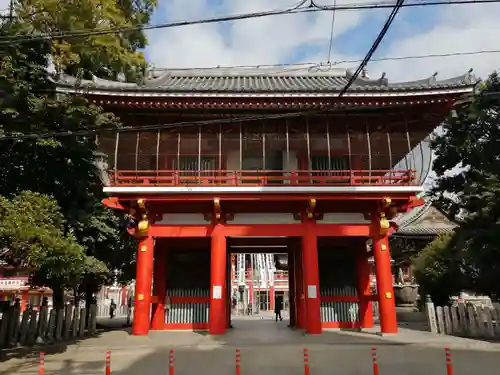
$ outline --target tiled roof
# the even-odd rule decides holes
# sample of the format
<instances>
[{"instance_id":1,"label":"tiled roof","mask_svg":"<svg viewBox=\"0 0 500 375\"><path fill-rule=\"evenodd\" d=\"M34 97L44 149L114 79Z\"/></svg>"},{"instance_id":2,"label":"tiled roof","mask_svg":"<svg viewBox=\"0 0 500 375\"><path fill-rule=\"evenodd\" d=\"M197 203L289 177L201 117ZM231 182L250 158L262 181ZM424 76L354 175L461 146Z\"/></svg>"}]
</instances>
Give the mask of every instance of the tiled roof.
<instances>
[{"instance_id":1,"label":"tiled roof","mask_svg":"<svg viewBox=\"0 0 500 375\"><path fill-rule=\"evenodd\" d=\"M303 70L297 71L269 69L221 69L168 70L158 74L153 74L154 78L146 80L142 84L111 81L95 77L91 80L80 80L70 76L62 76L56 81L60 87L86 87L98 90L130 92L131 91L181 93L287 93L331 93L340 92L352 76L352 72L345 69L332 69L328 71L321 71ZM436 74L429 78L415 81L392 83L383 75L379 78L373 79L358 77L353 83L348 92L393 92L445 90L471 88L477 82L470 72L461 76L444 80L436 80Z\"/></svg>"},{"instance_id":2,"label":"tiled roof","mask_svg":"<svg viewBox=\"0 0 500 375\"><path fill-rule=\"evenodd\" d=\"M395 235L416 236L434 236L442 234L451 233L456 229L456 225L450 223L446 225L433 225L431 226L423 224L418 224L412 225L402 228L395 233Z\"/></svg>"},{"instance_id":3,"label":"tiled roof","mask_svg":"<svg viewBox=\"0 0 500 375\"><path fill-rule=\"evenodd\" d=\"M431 199L425 199L425 203L422 206L415 208L411 211L398 217L393 221L400 227L392 236L434 236L453 232L457 226L457 224L449 220L433 206ZM440 216L436 221L433 216Z\"/></svg>"}]
</instances>

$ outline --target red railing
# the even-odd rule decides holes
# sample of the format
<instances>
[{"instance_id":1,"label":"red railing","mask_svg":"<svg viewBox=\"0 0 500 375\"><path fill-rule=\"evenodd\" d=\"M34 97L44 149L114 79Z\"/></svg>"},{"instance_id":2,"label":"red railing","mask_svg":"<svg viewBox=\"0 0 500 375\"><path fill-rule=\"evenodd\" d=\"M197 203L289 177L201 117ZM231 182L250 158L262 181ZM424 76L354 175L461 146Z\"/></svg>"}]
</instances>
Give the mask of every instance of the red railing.
<instances>
[{"instance_id":1,"label":"red railing","mask_svg":"<svg viewBox=\"0 0 500 375\"><path fill-rule=\"evenodd\" d=\"M288 271L275 271L274 276L274 280L277 281L288 281L289 278ZM252 272L250 271L245 271L245 280L247 281L252 280ZM236 275L232 272L232 280L237 281ZM254 281L256 279L255 275L254 277Z\"/></svg>"},{"instance_id":2,"label":"red railing","mask_svg":"<svg viewBox=\"0 0 500 375\"><path fill-rule=\"evenodd\" d=\"M350 170L320 171L304 171L300 170L292 171L260 170L256 171L240 170L185 171L177 170L119 170L110 172L110 183L114 186L135 186L139 185L156 186L191 186L195 185L204 186L278 186L285 185L300 186L323 185L412 185L416 183L416 170Z\"/></svg>"}]
</instances>

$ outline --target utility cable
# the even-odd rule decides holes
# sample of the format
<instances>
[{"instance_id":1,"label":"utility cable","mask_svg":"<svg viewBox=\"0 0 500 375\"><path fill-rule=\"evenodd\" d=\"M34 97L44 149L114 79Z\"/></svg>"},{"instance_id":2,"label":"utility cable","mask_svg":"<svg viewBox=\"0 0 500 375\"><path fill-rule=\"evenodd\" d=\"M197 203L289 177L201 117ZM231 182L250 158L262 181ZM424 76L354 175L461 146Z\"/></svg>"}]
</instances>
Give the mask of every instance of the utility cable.
<instances>
[{"instance_id":1,"label":"utility cable","mask_svg":"<svg viewBox=\"0 0 500 375\"><path fill-rule=\"evenodd\" d=\"M333 42L334 38L334 34L335 18L336 12L335 7L336 9L337 0L333 0L333 5L334 9L332 12L332 16L330 34L330 38L328 51L327 58L327 64L331 63L330 62L332 50Z\"/></svg>"},{"instance_id":2,"label":"utility cable","mask_svg":"<svg viewBox=\"0 0 500 375\"><path fill-rule=\"evenodd\" d=\"M359 63L363 61L362 59L353 59L351 60L339 60L328 63L329 62L313 62L291 63L262 64L254 65L223 65L203 67L181 68L182 67L166 68L152 68L151 70L155 72L165 72L185 71L208 70L239 69L254 68L254 69L277 68L286 68L291 67L290 71L319 68L324 66L327 67L344 64ZM463 56L467 56L483 54L491 54L500 53L500 49L491 49L487 50L483 50L459 52L414 55L400 56L393 56L371 59L370 62L396 61L401 60L407 60L433 58Z\"/></svg>"},{"instance_id":3,"label":"utility cable","mask_svg":"<svg viewBox=\"0 0 500 375\"><path fill-rule=\"evenodd\" d=\"M109 132L120 132L154 130L187 126L206 125L224 123L236 123L244 121L248 121L268 119L285 118L290 118L303 115L319 113L323 111L298 111L283 114L273 115L252 116L228 119L206 120L187 122L183 122L167 124L159 124L146 126L105 129L99 127L92 130L86 129L87 130L76 131L39 133L35 133L13 136L8 136L0 137L0 141L5 140L42 139L57 137L74 136L82 136L91 135ZM415 59L455 56L463 56L481 54L500 53L500 50L486 50L440 54L422 55L380 58L371 60L372 62L381 61ZM356 63L361 62L364 60L343 60L335 63ZM241 65L233 66L238 68L245 67L253 67ZM276 64L275 66L282 66L286 64ZM218 69L216 66L212 69ZM228 69L233 67L224 67ZM201 69L199 68L191 68L194 69Z\"/></svg>"},{"instance_id":4,"label":"utility cable","mask_svg":"<svg viewBox=\"0 0 500 375\"><path fill-rule=\"evenodd\" d=\"M401 8L405 0L398 0L393 10L392 10L383 27L367 54L352 76L349 79L347 83L341 91L338 96L339 98L343 96L348 90L367 64L385 36L387 32L391 26L394 19Z\"/></svg>"},{"instance_id":5,"label":"utility cable","mask_svg":"<svg viewBox=\"0 0 500 375\"><path fill-rule=\"evenodd\" d=\"M125 33L135 31L140 31L169 28L192 25L216 23L272 16L292 14L321 12L326 11L352 11L374 9L383 9L394 8L395 5L393 1L382 1L371 3L355 3L331 6L319 6L311 2L307 8L294 6L294 7L278 11L259 12L216 17L187 21L180 21L157 24L143 24L129 27L107 28L97 30L93 29L74 31L61 31L50 33L39 34L30 36L25 35L13 37L0 37L0 45L6 45L16 43L23 43L37 41L94 36ZM500 0L426 0L410 3L406 3L401 7L418 7L446 5L487 4L496 3L500 3ZM306 0L302 3L304 4L308 1Z\"/></svg>"},{"instance_id":6,"label":"utility cable","mask_svg":"<svg viewBox=\"0 0 500 375\"><path fill-rule=\"evenodd\" d=\"M316 110L306 110L283 113L273 114L255 115L242 117L228 118L222 118L211 120L206 120L179 122L164 124L160 124L136 126L112 128L99 128L91 130L82 130L59 132L35 133L11 136L0 136L0 141L14 140L18 141L30 139L48 139L56 137L81 136L86 136L109 133L143 132L147 131L198 126L215 125L229 124L254 121L281 119L287 119L301 117L307 115L316 115L335 112L341 112L347 110L344 108L335 109L329 108L324 108ZM357 106L354 110L360 110L370 108L369 106Z\"/></svg>"}]
</instances>

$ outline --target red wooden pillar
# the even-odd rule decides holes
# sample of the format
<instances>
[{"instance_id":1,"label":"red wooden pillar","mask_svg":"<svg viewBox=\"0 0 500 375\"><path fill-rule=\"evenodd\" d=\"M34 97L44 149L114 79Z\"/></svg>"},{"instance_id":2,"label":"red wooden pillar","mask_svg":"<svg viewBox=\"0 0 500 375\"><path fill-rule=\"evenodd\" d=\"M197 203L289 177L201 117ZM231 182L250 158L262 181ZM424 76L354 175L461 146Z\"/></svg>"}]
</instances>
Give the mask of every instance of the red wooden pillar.
<instances>
[{"instance_id":1,"label":"red wooden pillar","mask_svg":"<svg viewBox=\"0 0 500 375\"><path fill-rule=\"evenodd\" d=\"M137 258L136 284L134 316L132 330L132 334L136 336L148 335L150 324L150 317L151 295L154 253L154 245L152 237L146 237L139 242Z\"/></svg>"},{"instance_id":2,"label":"red wooden pillar","mask_svg":"<svg viewBox=\"0 0 500 375\"><path fill-rule=\"evenodd\" d=\"M289 297L288 295L289 300L290 322L290 327L296 327L297 323L297 314L296 291L296 287L295 264L295 253L292 248L288 253L288 273Z\"/></svg>"},{"instance_id":3,"label":"red wooden pillar","mask_svg":"<svg viewBox=\"0 0 500 375\"><path fill-rule=\"evenodd\" d=\"M123 284L121 289L120 296L120 306L127 306L127 287L124 285Z\"/></svg>"},{"instance_id":4,"label":"red wooden pillar","mask_svg":"<svg viewBox=\"0 0 500 375\"><path fill-rule=\"evenodd\" d=\"M249 298L248 299L248 304L253 308L254 299L253 301L254 294L253 285L253 278L254 276L253 271L250 266L245 273L245 277L246 279L248 274L248 293Z\"/></svg>"},{"instance_id":5,"label":"red wooden pillar","mask_svg":"<svg viewBox=\"0 0 500 375\"><path fill-rule=\"evenodd\" d=\"M375 236L373 239L373 250L375 261L375 266L379 304L380 324L382 333L397 333L398 329L397 322L394 296L392 270L391 267L389 245L387 236Z\"/></svg>"},{"instance_id":6,"label":"red wooden pillar","mask_svg":"<svg viewBox=\"0 0 500 375\"><path fill-rule=\"evenodd\" d=\"M224 234L222 225L216 224L213 229L211 240L211 280L210 301L209 324L209 334L224 334L226 326L226 270L226 255L227 251L226 246L226 239Z\"/></svg>"},{"instance_id":7,"label":"red wooden pillar","mask_svg":"<svg viewBox=\"0 0 500 375\"><path fill-rule=\"evenodd\" d=\"M20 311L23 312L26 310L28 301L29 299L29 292L27 291L23 291L21 296L20 307ZM42 296L41 296L42 298L44 297Z\"/></svg>"},{"instance_id":8,"label":"red wooden pillar","mask_svg":"<svg viewBox=\"0 0 500 375\"><path fill-rule=\"evenodd\" d=\"M232 282L233 278L232 267L232 257L230 253L226 251L226 285L225 283L226 291L225 295L226 297L226 306L225 310L226 318L226 329L231 328L231 322L232 300Z\"/></svg>"},{"instance_id":9,"label":"red wooden pillar","mask_svg":"<svg viewBox=\"0 0 500 375\"><path fill-rule=\"evenodd\" d=\"M322 332L321 321L319 288L319 276L318 255L317 238L314 220L306 219L303 224L304 226L304 234L302 238L302 250L304 279L304 283L306 302L306 333L311 334L319 334Z\"/></svg>"},{"instance_id":10,"label":"red wooden pillar","mask_svg":"<svg viewBox=\"0 0 500 375\"><path fill-rule=\"evenodd\" d=\"M302 251L300 247L294 253L295 258L294 260L295 282L295 293L296 307L297 317L296 315L297 323L297 328L303 329L306 328L306 317L305 298L304 285L303 270Z\"/></svg>"},{"instance_id":11,"label":"red wooden pillar","mask_svg":"<svg viewBox=\"0 0 500 375\"><path fill-rule=\"evenodd\" d=\"M370 280L370 265L368 262L368 258L365 243L362 248L358 249L357 258L357 277L358 285L359 307L359 312L360 324L362 328L372 328L374 325L371 297Z\"/></svg>"},{"instance_id":12,"label":"red wooden pillar","mask_svg":"<svg viewBox=\"0 0 500 375\"><path fill-rule=\"evenodd\" d=\"M167 254L165 248L161 248L157 247L154 262L154 291L157 301L153 305L152 319L151 330L160 330L164 329L165 319L165 315L166 283L167 271L166 262Z\"/></svg>"}]
</instances>

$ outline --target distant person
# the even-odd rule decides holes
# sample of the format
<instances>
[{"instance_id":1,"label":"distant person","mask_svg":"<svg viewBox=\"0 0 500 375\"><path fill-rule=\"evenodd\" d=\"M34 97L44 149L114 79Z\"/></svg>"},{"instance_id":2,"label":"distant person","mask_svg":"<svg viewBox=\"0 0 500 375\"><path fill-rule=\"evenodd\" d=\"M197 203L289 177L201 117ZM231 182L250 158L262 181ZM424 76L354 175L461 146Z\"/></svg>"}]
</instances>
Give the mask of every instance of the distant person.
<instances>
[{"instance_id":1,"label":"distant person","mask_svg":"<svg viewBox=\"0 0 500 375\"><path fill-rule=\"evenodd\" d=\"M111 299L110 305L110 309L109 311L110 315L110 319L114 318L115 312L117 306L114 300L115 299Z\"/></svg>"},{"instance_id":2,"label":"distant person","mask_svg":"<svg viewBox=\"0 0 500 375\"><path fill-rule=\"evenodd\" d=\"M235 309L237 305L237 299L234 295L232 298L232 309Z\"/></svg>"},{"instance_id":3,"label":"distant person","mask_svg":"<svg viewBox=\"0 0 500 375\"><path fill-rule=\"evenodd\" d=\"M127 299L127 314L126 323L127 327L129 324L130 326L132 313L133 301L133 297L131 294Z\"/></svg>"},{"instance_id":4,"label":"distant person","mask_svg":"<svg viewBox=\"0 0 500 375\"><path fill-rule=\"evenodd\" d=\"M278 317L281 322L283 319L281 313L281 312L283 309L283 297L281 296L276 296L275 299L275 320L278 321Z\"/></svg>"}]
</instances>

